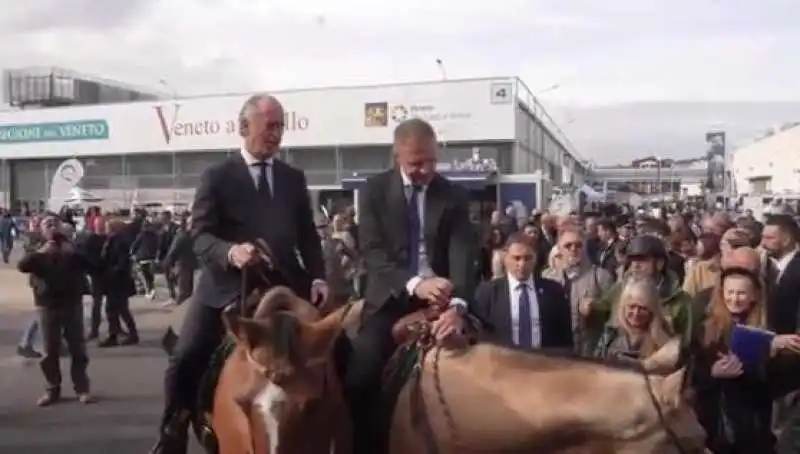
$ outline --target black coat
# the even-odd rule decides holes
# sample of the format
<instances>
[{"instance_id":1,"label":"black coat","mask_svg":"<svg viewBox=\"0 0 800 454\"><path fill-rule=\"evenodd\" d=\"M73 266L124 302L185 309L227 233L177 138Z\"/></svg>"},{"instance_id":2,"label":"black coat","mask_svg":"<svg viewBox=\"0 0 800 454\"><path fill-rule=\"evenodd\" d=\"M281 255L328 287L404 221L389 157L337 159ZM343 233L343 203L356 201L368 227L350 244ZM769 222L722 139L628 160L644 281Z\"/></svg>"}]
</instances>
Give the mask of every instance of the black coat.
<instances>
[{"instance_id":1,"label":"black coat","mask_svg":"<svg viewBox=\"0 0 800 454\"><path fill-rule=\"evenodd\" d=\"M102 247L101 252L101 260L102 272L100 278L105 295L124 297L130 297L136 294L136 290L135 283L132 276L132 264L129 255L129 246L124 235L120 234L108 236Z\"/></svg>"}]
</instances>

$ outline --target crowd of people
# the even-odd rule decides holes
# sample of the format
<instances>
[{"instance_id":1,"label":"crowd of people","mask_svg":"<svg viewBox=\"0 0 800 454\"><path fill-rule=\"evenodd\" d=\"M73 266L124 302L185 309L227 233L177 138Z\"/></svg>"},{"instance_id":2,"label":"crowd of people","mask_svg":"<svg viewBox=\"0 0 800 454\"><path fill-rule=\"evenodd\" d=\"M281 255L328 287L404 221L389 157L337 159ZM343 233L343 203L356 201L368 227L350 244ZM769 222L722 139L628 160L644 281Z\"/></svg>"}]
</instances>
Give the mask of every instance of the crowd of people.
<instances>
[{"instance_id":1,"label":"crowd of people","mask_svg":"<svg viewBox=\"0 0 800 454\"><path fill-rule=\"evenodd\" d=\"M776 452L775 427L785 427L785 443L780 452L794 452L792 424L784 425L795 404L792 394L798 388L795 357L800 350L800 339L797 335L800 297L800 257L796 254L800 230L790 214L771 215L762 223L745 213L733 220L729 214L687 210L657 217L644 215L610 217L592 213L560 217L538 213L522 224L496 211L482 253L480 275L500 280L509 272L508 243L519 232L529 237L542 277L560 282L569 302L573 343L578 354L607 358L643 361L677 335L702 349L692 378L697 416L707 432L709 448L716 453ZM732 345L732 331L743 325L772 332L770 351L757 359L739 357Z\"/></svg>"},{"instance_id":2,"label":"crowd of people","mask_svg":"<svg viewBox=\"0 0 800 454\"><path fill-rule=\"evenodd\" d=\"M4 226L5 235L16 236L10 230L25 231L19 240L24 252L16 267L28 275L37 314L24 330L17 351L20 356L39 360L47 383L47 392L36 402L41 406L48 406L61 398L61 376L58 356L71 356L71 376L79 401L92 402L86 369L88 364L86 341L97 341L98 347L107 348L139 344L140 340L135 319L130 308L130 297L140 294L152 299L155 293L155 272L164 272L170 299L167 304L181 304L192 295L195 270L197 266L188 231L191 221L184 213L177 220L167 211L153 217L140 211L129 217L114 213L100 214L99 209L89 209L85 217L82 229L78 230L70 211L31 216L24 230L9 220ZM88 330L85 330L83 296L92 298ZM4 255L10 256L15 241L4 242ZM107 325L107 335L101 336L103 311ZM42 351L35 349L36 337L41 337ZM142 289L137 289L137 280L142 282Z\"/></svg>"},{"instance_id":3,"label":"crowd of people","mask_svg":"<svg viewBox=\"0 0 800 454\"><path fill-rule=\"evenodd\" d=\"M465 337L467 320L476 321L483 337L510 347L525 349L557 348L577 355L617 361L645 361L677 336L699 351L691 375L696 415L707 433L707 447L717 454L795 452L794 442L800 442L800 407L792 396L798 385L800 284L799 227L792 215L775 213L760 223L748 212L733 219L727 211L677 207L649 214L617 207L561 215L542 211L520 220L512 210L493 212L485 227L479 255L473 259L474 233L460 189L434 174L436 136L430 124L412 118L395 129L396 169L370 180L359 217L349 208L314 228L302 173L272 158L280 144L282 108L273 97L253 97L240 112L244 145L242 152L209 172L198 189L192 215L174 219L168 212L153 220L137 212L129 223L89 210L83 231L75 232L68 212L33 217L18 268L29 275L38 314L29 331L40 330L44 348L40 364L49 388L38 404L46 406L60 399L61 381L58 358L63 349L72 358L71 377L80 401L91 402L87 372L86 339L100 338L101 305L105 302L108 333L98 344L103 347L136 344L139 340L128 300L137 293L135 276L142 275L143 294L153 297L155 272L163 269L176 304L190 298L199 255L203 273L166 376L167 402L155 453L185 452L187 412L196 398L196 382L223 335L220 315L241 289L241 271L259 261L252 232L263 232L290 288L311 302L365 298L362 328L354 340L343 386L360 442L370 437L374 383L392 350L391 326L409 310L408 301L440 307L441 315L432 328L438 342ZM743 328L763 334L763 348L735 346L734 334ZM89 294L93 301L88 333L83 330L82 297ZM395 208L406 212L409 224L395 225ZM21 345L20 354L38 357L30 342ZM234 192L232 182L253 191ZM227 218L220 222L219 207L225 207ZM288 210L286 216L275 217L276 210Z\"/></svg>"}]
</instances>

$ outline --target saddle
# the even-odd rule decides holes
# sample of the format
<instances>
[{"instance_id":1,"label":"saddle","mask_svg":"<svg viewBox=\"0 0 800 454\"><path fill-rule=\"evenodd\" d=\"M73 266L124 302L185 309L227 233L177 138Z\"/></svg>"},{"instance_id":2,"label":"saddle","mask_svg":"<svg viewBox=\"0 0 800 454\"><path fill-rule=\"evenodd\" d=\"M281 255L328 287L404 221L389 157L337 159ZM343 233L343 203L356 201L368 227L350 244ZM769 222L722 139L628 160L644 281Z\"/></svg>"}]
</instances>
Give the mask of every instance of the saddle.
<instances>
[{"instance_id":1,"label":"saddle","mask_svg":"<svg viewBox=\"0 0 800 454\"><path fill-rule=\"evenodd\" d=\"M443 312L441 308L433 306L426 306L415 311L403 317L394 324L392 330L392 336L396 345L403 346L409 343L418 334L418 330L421 325L427 322L432 322Z\"/></svg>"}]
</instances>

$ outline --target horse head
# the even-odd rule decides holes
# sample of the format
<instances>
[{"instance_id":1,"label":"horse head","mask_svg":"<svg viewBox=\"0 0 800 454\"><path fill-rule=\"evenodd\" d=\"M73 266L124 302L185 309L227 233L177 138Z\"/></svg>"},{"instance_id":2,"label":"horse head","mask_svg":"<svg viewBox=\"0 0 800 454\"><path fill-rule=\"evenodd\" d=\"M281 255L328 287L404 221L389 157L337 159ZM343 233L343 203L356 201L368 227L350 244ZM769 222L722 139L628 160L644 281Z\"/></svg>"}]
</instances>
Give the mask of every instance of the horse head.
<instances>
[{"instance_id":1,"label":"horse head","mask_svg":"<svg viewBox=\"0 0 800 454\"><path fill-rule=\"evenodd\" d=\"M236 394L236 402L265 429L268 443L263 445L272 454L278 454L278 442L289 444L296 442L293 435L307 420L309 413L324 406L313 405L327 398L341 399L341 393L332 360L334 347L343 327L349 306L342 307L322 317L315 307L285 287L276 287L264 293L251 318L236 313L226 314L225 323L228 333L237 345L231 360L241 360L242 379L236 381L241 387Z\"/></svg>"}]
</instances>

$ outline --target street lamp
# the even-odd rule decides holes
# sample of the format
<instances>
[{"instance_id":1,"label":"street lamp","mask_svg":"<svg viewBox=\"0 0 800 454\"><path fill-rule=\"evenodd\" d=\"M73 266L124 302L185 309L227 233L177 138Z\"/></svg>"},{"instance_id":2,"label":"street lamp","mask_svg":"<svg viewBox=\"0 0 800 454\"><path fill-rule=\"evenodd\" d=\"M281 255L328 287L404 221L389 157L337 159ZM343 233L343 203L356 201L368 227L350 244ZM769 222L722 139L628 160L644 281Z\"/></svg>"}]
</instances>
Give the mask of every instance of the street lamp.
<instances>
[{"instance_id":1,"label":"street lamp","mask_svg":"<svg viewBox=\"0 0 800 454\"><path fill-rule=\"evenodd\" d=\"M158 83L171 93L172 97L172 99L177 99L178 97L177 91L166 79L162 78L160 79L159 79Z\"/></svg>"},{"instance_id":2,"label":"street lamp","mask_svg":"<svg viewBox=\"0 0 800 454\"><path fill-rule=\"evenodd\" d=\"M447 75L445 67L441 58L436 58L435 62L437 66L440 73L441 78L442 82L447 80Z\"/></svg>"},{"instance_id":3,"label":"street lamp","mask_svg":"<svg viewBox=\"0 0 800 454\"><path fill-rule=\"evenodd\" d=\"M541 95L541 94L556 90L560 88L560 84L557 83L550 86L539 91L538 94Z\"/></svg>"}]
</instances>

